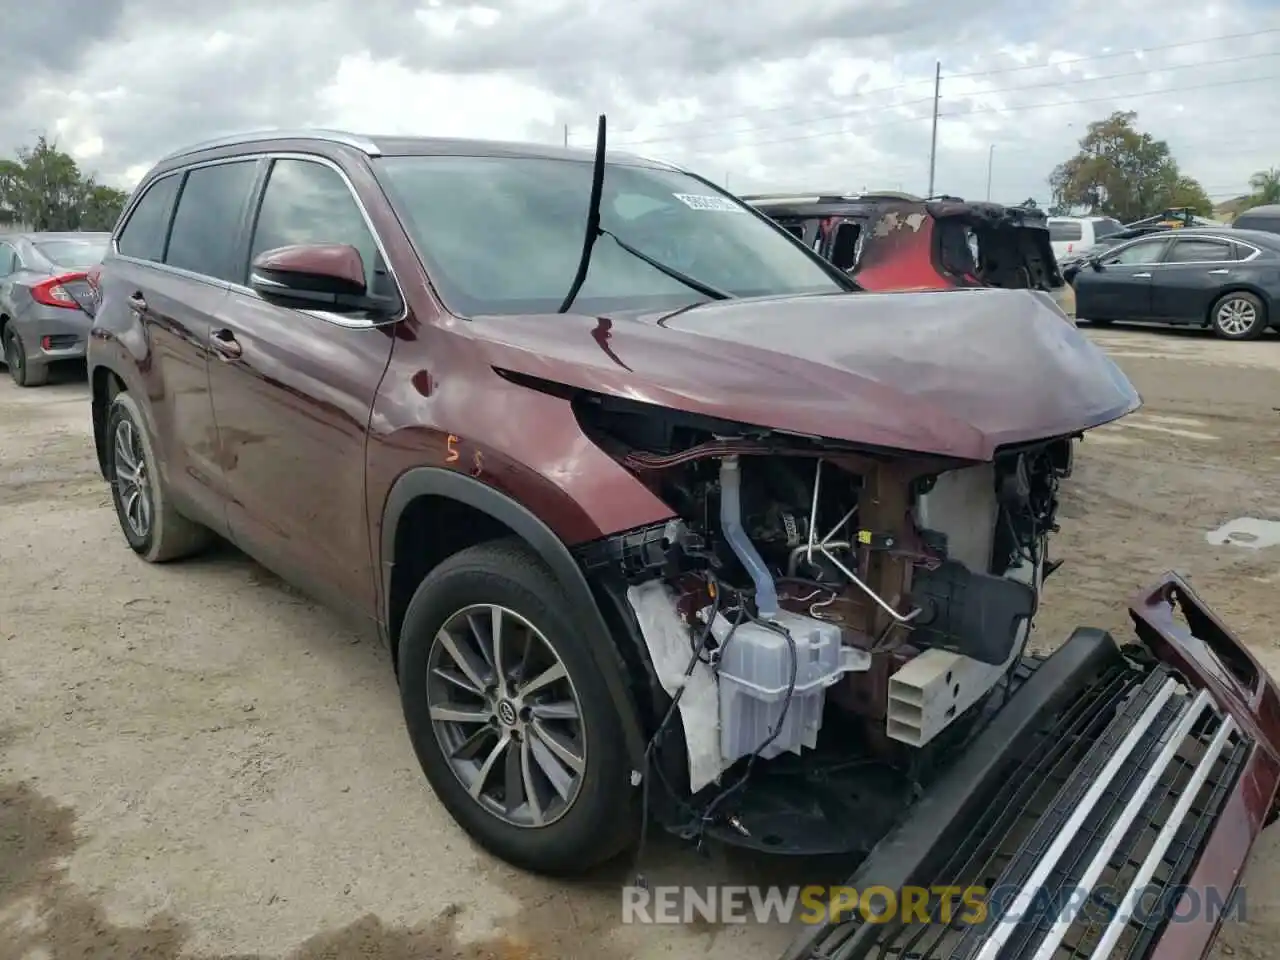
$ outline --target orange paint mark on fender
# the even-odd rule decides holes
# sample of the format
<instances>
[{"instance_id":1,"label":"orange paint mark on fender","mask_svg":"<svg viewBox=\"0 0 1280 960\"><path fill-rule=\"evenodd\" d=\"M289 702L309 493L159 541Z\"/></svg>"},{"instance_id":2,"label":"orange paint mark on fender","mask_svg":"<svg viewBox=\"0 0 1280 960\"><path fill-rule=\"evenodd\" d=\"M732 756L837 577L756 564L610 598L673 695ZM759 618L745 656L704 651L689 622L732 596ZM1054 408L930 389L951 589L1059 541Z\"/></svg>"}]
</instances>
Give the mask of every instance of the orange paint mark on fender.
<instances>
[{"instance_id":1,"label":"orange paint mark on fender","mask_svg":"<svg viewBox=\"0 0 1280 960\"><path fill-rule=\"evenodd\" d=\"M457 436L450 434L447 439L447 453L446 462L451 463L456 462L459 458L459 453L456 447L458 440Z\"/></svg>"}]
</instances>

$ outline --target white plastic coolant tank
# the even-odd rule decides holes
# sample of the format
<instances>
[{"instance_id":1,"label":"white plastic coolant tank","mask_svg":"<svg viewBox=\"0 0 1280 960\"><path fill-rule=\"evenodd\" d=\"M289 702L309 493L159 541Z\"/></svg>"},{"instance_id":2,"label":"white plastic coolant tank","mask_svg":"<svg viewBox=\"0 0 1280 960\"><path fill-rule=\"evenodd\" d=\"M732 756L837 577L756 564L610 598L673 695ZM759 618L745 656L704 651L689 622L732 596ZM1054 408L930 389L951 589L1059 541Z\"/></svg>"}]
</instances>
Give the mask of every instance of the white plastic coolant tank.
<instances>
[{"instance_id":1,"label":"white plastic coolant tank","mask_svg":"<svg viewBox=\"0 0 1280 960\"><path fill-rule=\"evenodd\" d=\"M846 672L869 669L870 657L864 651L842 645L840 628L834 624L780 610L775 621L789 632L796 649L796 680L784 719L783 712L787 699L792 657L786 637L776 630L748 620L729 633L732 625L718 614L712 632L723 647L718 671L721 754L727 765L760 749L782 717L784 723L776 738L758 754L766 760L788 751L799 755L802 747L813 749L821 726L826 689Z\"/></svg>"}]
</instances>

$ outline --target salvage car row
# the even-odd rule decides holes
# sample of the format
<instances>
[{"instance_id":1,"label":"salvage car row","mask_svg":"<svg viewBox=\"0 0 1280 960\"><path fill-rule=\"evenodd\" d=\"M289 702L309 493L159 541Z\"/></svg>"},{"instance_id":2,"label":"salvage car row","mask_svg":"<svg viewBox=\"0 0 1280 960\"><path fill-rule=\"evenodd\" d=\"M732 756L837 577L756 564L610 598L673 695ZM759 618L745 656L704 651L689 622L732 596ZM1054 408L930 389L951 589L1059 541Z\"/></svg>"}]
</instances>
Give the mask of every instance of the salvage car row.
<instances>
[{"instance_id":1,"label":"salvage car row","mask_svg":"<svg viewBox=\"0 0 1280 960\"><path fill-rule=\"evenodd\" d=\"M96 455L128 547L147 562L181 560L221 537L381 638L393 655L405 723L425 777L453 819L494 855L533 872L577 874L636 844L651 821L679 836L783 855L845 855L855 888L1004 886L1024 894L1108 887L1129 891L1101 931L1072 912L1050 925L1010 902L958 939L933 902L928 917L874 925L848 914L805 932L789 957L942 956L1159 955L1175 935L1198 955L1215 929L1150 921L1149 894L1235 883L1252 841L1275 816L1280 695L1270 675L1176 575L1162 578L1133 609L1133 637L1080 628L1049 658L1027 655L1031 621L1056 562L1049 554L1077 438L1134 412L1142 402L1126 377L1043 293L1062 284L1040 228L1021 214L953 202L877 201L845 269L827 254L842 222L795 228L675 166L606 153L603 117L597 150L308 132L233 137L177 151L145 175L89 283L88 365ZM984 230L1021 258L1018 268L982 249Z\"/></svg>"}]
</instances>

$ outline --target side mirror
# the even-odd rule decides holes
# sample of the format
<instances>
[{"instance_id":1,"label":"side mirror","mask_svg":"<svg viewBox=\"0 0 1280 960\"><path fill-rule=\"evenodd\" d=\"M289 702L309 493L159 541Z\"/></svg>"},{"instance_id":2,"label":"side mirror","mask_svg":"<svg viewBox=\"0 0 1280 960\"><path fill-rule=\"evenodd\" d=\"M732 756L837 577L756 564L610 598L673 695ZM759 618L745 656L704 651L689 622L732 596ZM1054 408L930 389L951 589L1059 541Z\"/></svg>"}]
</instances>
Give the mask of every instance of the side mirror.
<instances>
[{"instance_id":1,"label":"side mirror","mask_svg":"<svg viewBox=\"0 0 1280 960\"><path fill-rule=\"evenodd\" d=\"M387 298L371 296L367 290L363 260L359 251L353 246L345 244L305 244L276 248L262 252L251 262L250 287L265 299L293 307L328 309L337 311L384 310L391 306Z\"/></svg>"},{"instance_id":2,"label":"side mirror","mask_svg":"<svg viewBox=\"0 0 1280 960\"><path fill-rule=\"evenodd\" d=\"M1103 264L1100 256L1095 255L1088 258L1088 262L1090 266L1094 271L1099 272L1103 271Z\"/></svg>"}]
</instances>

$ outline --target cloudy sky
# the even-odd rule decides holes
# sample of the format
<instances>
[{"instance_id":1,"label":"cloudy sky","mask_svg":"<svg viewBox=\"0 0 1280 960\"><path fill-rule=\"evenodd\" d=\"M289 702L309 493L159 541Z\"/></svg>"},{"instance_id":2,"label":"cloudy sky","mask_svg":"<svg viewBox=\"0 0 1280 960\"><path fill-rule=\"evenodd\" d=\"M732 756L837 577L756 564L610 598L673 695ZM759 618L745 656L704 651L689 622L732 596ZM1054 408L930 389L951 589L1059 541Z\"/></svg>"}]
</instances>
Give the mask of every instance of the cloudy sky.
<instances>
[{"instance_id":1,"label":"cloudy sky","mask_svg":"<svg viewBox=\"0 0 1280 960\"><path fill-rule=\"evenodd\" d=\"M994 200L1047 199L1048 172L1071 153L1086 124L1117 109L1137 110L1141 127L1169 141L1180 164L1218 200L1244 192L1253 171L1280 164L1280 0L1057 0L1042 7L1022 0L739 0L719 3L675 0L290 0L41 0L5 0L3 37L7 90L0 102L0 152L7 154L45 132L104 180L129 188L158 155L188 143L235 130L321 125L374 133L413 133L539 140L591 145L596 114L608 114L612 145L689 165L739 192L762 189L896 189L927 190L935 61L943 64L935 189L976 199L985 197L990 158Z\"/></svg>"}]
</instances>

